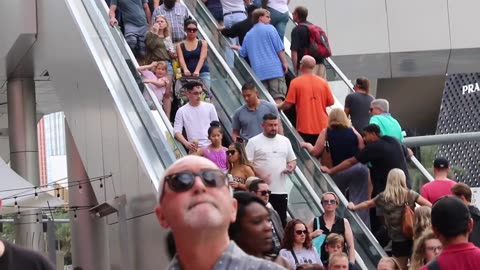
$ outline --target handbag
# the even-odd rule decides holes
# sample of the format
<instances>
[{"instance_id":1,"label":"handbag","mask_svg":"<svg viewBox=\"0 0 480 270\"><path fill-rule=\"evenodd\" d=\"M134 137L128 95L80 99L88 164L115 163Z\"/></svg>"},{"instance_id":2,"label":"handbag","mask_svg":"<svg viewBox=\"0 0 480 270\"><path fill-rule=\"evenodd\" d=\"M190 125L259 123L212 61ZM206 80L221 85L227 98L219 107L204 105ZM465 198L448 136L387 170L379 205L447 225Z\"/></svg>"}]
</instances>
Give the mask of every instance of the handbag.
<instances>
[{"instance_id":1,"label":"handbag","mask_svg":"<svg viewBox=\"0 0 480 270\"><path fill-rule=\"evenodd\" d=\"M312 239L312 246L316 248L317 253L321 256L322 247L324 243L326 238L326 234L322 234ZM320 228L319 219L319 217L316 217L315 220L317 229Z\"/></svg>"},{"instance_id":2,"label":"handbag","mask_svg":"<svg viewBox=\"0 0 480 270\"><path fill-rule=\"evenodd\" d=\"M404 210L402 224L402 232L405 237L409 239L413 239L413 230L415 215L414 211L411 209L408 203L408 192L409 194L408 190L405 197Z\"/></svg>"},{"instance_id":3,"label":"handbag","mask_svg":"<svg viewBox=\"0 0 480 270\"><path fill-rule=\"evenodd\" d=\"M324 148L321 154L320 155L320 162L322 166L326 166L327 168L331 168L333 167L333 163L332 159L329 145L328 138L327 133L328 135L328 131L327 130L325 137L326 135L325 141Z\"/></svg>"}]
</instances>

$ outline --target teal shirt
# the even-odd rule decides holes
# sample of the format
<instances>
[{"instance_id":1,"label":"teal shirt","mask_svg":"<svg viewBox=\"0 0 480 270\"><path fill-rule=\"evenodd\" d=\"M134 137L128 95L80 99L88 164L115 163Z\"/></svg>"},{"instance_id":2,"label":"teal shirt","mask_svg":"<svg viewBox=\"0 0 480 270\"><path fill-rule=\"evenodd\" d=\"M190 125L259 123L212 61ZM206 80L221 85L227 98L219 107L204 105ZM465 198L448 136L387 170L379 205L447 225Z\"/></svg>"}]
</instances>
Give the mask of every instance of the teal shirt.
<instances>
[{"instance_id":1,"label":"teal shirt","mask_svg":"<svg viewBox=\"0 0 480 270\"><path fill-rule=\"evenodd\" d=\"M380 128L381 133L381 137L386 135L394 137L403 142L404 138L402 133L402 129L398 121L394 118L388 113L385 113L377 115L371 116L369 124L377 124Z\"/></svg>"}]
</instances>

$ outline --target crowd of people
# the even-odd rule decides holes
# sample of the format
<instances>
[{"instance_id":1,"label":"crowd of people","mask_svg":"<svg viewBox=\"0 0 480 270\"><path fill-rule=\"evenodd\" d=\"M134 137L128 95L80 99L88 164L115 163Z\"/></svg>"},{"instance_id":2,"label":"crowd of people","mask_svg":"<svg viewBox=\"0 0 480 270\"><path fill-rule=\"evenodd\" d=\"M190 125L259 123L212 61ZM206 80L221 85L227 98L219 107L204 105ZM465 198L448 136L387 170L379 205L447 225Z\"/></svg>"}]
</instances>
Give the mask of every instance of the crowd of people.
<instances>
[{"instance_id":1,"label":"crowd of people","mask_svg":"<svg viewBox=\"0 0 480 270\"><path fill-rule=\"evenodd\" d=\"M294 8L293 17L298 24L292 31L291 50L296 76L287 87L285 76L288 68L283 43L289 0L254 1L255 6L248 1L210 0L203 1L219 24L219 32L232 39L231 49L238 50L240 56L247 58L253 70L275 101L275 105L260 98L254 82L247 82L241 88L244 105L237 109L232 117L232 141L226 140L215 106L201 98L205 90L211 87L207 57L208 43L198 38L198 23L189 16L187 8L177 0L153 1L154 10L147 0L110 0L110 25L117 25L120 13L126 41L141 64L138 69L167 114L174 119L174 138L188 150L189 155L178 160L167 169L160 185L158 203L155 212L161 226L171 230L170 244L175 255L168 269L356 269L354 235L349 220L339 214L340 194L326 192L320 196L323 213L310 220L292 219L288 214L289 192L286 178L298 168L291 140L284 136L279 111L295 108L297 112L296 129L303 140L299 145L312 155L321 159L322 171L330 175L342 194L349 200L348 209L357 212L366 227L370 229L390 257L384 257L378 263L377 270L476 269L480 262L480 211L471 204L472 194L469 186L448 179L449 161L438 157L434 162L435 180L422 186L420 194L412 189L407 163L413 152L403 144L404 135L399 123L389 112L389 102L384 99L375 99L369 94L370 84L368 78L355 79L354 92L346 97L344 109L333 108L328 114L326 109L334 104L334 97L325 76L324 59L308 54L309 34L308 10L301 6ZM174 75L199 78L185 84L185 104L173 112L171 106ZM407 207L416 211L412 235L407 235L402 228ZM0 242L0 266L2 251L11 247ZM328 167L323 159L324 154L330 155L331 163Z\"/></svg>"}]
</instances>

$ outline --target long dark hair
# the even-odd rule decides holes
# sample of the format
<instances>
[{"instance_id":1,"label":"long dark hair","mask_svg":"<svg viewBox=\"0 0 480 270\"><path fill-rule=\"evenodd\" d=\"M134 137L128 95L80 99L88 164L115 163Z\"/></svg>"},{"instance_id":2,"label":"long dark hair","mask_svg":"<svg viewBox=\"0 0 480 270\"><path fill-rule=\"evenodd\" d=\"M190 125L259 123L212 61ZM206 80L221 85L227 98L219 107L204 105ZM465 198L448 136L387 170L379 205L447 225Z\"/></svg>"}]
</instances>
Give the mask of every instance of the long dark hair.
<instances>
[{"instance_id":1,"label":"long dark hair","mask_svg":"<svg viewBox=\"0 0 480 270\"><path fill-rule=\"evenodd\" d=\"M251 165L247 157L245 149L243 144L238 142L235 142L231 144L231 146L233 145L240 156L240 164L243 165L251 166ZM230 172L232 168L232 165L229 161L228 163L228 171Z\"/></svg>"},{"instance_id":2,"label":"long dark hair","mask_svg":"<svg viewBox=\"0 0 480 270\"><path fill-rule=\"evenodd\" d=\"M287 224L285 228L284 235L284 237L282 241L282 248L289 250L293 249L294 242L295 226L298 224L302 224L304 225L307 232L306 234L305 241L302 246L307 249L311 249L312 248L312 244L308 229L305 223L299 219L294 219L287 223Z\"/></svg>"}]
</instances>

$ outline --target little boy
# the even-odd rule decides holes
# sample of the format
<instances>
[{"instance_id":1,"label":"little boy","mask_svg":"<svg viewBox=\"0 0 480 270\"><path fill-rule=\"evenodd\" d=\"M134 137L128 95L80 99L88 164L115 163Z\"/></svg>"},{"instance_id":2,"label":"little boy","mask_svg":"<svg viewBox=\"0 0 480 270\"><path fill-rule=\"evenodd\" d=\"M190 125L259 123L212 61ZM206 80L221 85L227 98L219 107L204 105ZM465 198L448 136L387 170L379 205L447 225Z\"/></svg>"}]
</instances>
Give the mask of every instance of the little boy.
<instances>
[{"instance_id":1,"label":"little boy","mask_svg":"<svg viewBox=\"0 0 480 270\"><path fill-rule=\"evenodd\" d=\"M343 236L339 234L334 233L330 233L332 234L329 234L325 241L325 244L324 244L326 252L328 253L330 258L333 254L335 254L342 253L344 249L345 245L345 240ZM349 263L349 265L348 269L351 270L356 270L355 264ZM325 269L328 269L328 265L329 261L324 261L326 262L323 262Z\"/></svg>"}]
</instances>

